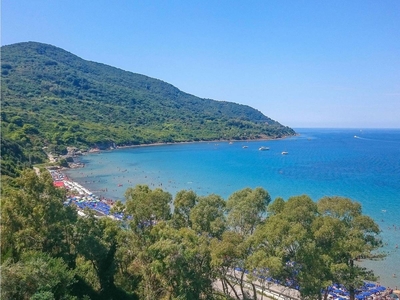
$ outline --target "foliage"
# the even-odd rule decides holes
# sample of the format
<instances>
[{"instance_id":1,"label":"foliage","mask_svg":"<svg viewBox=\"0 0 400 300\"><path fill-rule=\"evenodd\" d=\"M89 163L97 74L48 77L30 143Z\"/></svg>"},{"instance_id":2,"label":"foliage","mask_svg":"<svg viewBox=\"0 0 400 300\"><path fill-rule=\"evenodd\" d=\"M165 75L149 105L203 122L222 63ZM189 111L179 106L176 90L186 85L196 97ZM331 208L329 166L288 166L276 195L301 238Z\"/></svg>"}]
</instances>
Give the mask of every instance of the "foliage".
<instances>
[{"instance_id":1,"label":"foliage","mask_svg":"<svg viewBox=\"0 0 400 300\"><path fill-rule=\"evenodd\" d=\"M170 219L170 204L172 200L172 195L158 188L152 191L147 185L138 185L134 188L128 188L125 194L126 202L126 213L132 217L131 221L133 230L137 230L141 232L150 229L155 224L160 221Z\"/></svg>"},{"instance_id":2,"label":"foliage","mask_svg":"<svg viewBox=\"0 0 400 300\"><path fill-rule=\"evenodd\" d=\"M126 191L126 203L118 202L113 209L131 216L122 221L96 217L89 211L85 211L86 217L79 217L74 209L63 205L65 191L54 188L50 175L43 171L39 176L33 170L24 170L19 177L7 181L2 185L1 210L1 231L2 272L1 291L2 299L219 299L229 294L237 299L245 294L252 299L256 299L256 283L264 289L269 285L267 278L272 277L291 287L298 287L304 299L321 299L328 286L334 282L339 282L348 287L354 299L354 290L369 273L353 262L359 257L367 258L382 245L378 238L379 228L371 218L362 214L361 205L347 198L335 197L325 197L316 202L306 195L294 196L285 201L279 197L271 203L269 193L261 188L252 189L248 188L233 193L226 202L218 195L199 196L192 191L179 191L174 200L170 194L160 189L151 189L145 185L139 185ZM218 280L222 285L222 291L215 292L213 284ZM171 212L171 203L176 207Z\"/></svg>"},{"instance_id":3,"label":"foliage","mask_svg":"<svg viewBox=\"0 0 400 300\"><path fill-rule=\"evenodd\" d=\"M110 298L116 288L114 282L114 276L116 267L115 256L118 245L118 235L121 230L117 223L108 218L102 218L98 220L92 215L89 214L89 216L78 220L76 229L77 233L77 240L76 247L79 254L83 256L86 260L91 262L100 284L100 288L99 290L101 297Z\"/></svg>"},{"instance_id":4,"label":"foliage","mask_svg":"<svg viewBox=\"0 0 400 300\"><path fill-rule=\"evenodd\" d=\"M23 252L28 249L50 253L51 255L64 257L69 265L74 260L73 245L73 224L77 219L77 213L73 208L63 206L62 199L65 198L65 190L57 189L53 186L51 175L47 172L43 173L39 178L33 170L25 170L22 175L14 181L14 189L7 186L2 186L1 205L1 226L2 230L1 241L1 250L3 254L2 258L9 257L17 261Z\"/></svg>"},{"instance_id":5,"label":"foliage","mask_svg":"<svg viewBox=\"0 0 400 300\"><path fill-rule=\"evenodd\" d=\"M174 209L172 218L173 220L173 224L178 228L189 227L193 226L190 218L190 212L193 207L197 204L199 200L197 196L194 191L188 190L180 190L176 195L174 201Z\"/></svg>"},{"instance_id":6,"label":"foliage","mask_svg":"<svg viewBox=\"0 0 400 300\"><path fill-rule=\"evenodd\" d=\"M61 258L52 258L49 254L38 252L25 252L22 256L20 261L13 263L11 259L2 264L1 269L2 278L1 291L1 298L4 299L68 299L75 299L70 293L71 286L74 282L74 271L69 269L65 263Z\"/></svg>"},{"instance_id":7,"label":"foliage","mask_svg":"<svg viewBox=\"0 0 400 300\"><path fill-rule=\"evenodd\" d=\"M28 166L29 159L25 155L23 150L18 143L8 140L4 139L2 135L0 143L1 149L1 175L13 176L18 175L23 168Z\"/></svg>"},{"instance_id":8,"label":"foliage","mask_svg":"<svg viewBox=\"0 0 400 300\"><path fill-rule=\"evenodd\" d=\"M84 60L62 49L49 45L31 42L10 45L1 47L1 62L2 66L1 83L1 115L2 137L9 143L16 143L23 148L26 157L22 161L26 163L34 163L46 160L41 147L46 147L58 154L67 146L75 146L79 148L120 146L164 142L200 141L205 140L275 138L292 135L294 131L265 116L260 112L250 107L233 103L199 98L181 91L168 83L142 75L125 71L102 64ZM11 162L7 159L8 167L4 170L9 173ZM15 166L11 173L17 175L15 169L20 166ZM17 158L12 161L16 164Z\"/></svg>"},{"instance_id":9,"label":"foliage","mask_svg":"<svg viewBox=\"0 0 400 300\"><path fill-rule=\"evenodd\" d=\"M267 207L271 200L268 192L261 188L257 188L253 190L249 188L246 188L231 195L227 201L228 223L231 228L244 235L252 234L255 229L262 221L267 209Z\"/></svg>"},{"instance_id":10,"label":"foliage","mask_svg":"<svg viewBox=\"0 0 400 300\"><path fill-rule=\"evenodd\" d=\"M198 202L193 208L190 213L190 218L192 225L193 229L200 234L206 234L207 236L220 238L226 227L226 222L224 213L225 203L223 199L219 196L212 193L211 195L200 198Z\"/></svg>"},{"instance_id":11,"label":"foliage","mask_svg":"<svg viewBox=\"0 0 400 300\"><path fill-rule=\"evenodd\" d=\"M325 197L315 203L307 195L302 196L292 197L285 203L280 199L271 205L273 213L264 224L257 229L254 235L254 242L257 248L251 260L256 261L270 270L270 274L274 277L289 282L291 286L300 286L300 291L304 297L321 298L321 292L334 282L340 282L348 288L353 299L356 286L362 286L362 280L366 278L368 273L365 269L354 264L354 260L359 257L370 257L372 251L378 249L382 244L378 237L379 227L370 217L361 214L361 205L348 199L339 197Z\"/></svg>"}]
</instances>

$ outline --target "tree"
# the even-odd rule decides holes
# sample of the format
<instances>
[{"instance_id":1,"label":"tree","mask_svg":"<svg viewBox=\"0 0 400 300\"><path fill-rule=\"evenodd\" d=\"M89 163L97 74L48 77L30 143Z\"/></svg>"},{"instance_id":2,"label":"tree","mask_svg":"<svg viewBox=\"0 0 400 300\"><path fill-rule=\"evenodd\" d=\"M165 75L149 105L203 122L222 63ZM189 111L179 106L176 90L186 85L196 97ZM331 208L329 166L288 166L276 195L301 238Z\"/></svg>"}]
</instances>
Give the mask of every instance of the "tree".
<instances>
[{"instance_id":1,"label":"tree","mask_svg":"<svg viewBox=\"0 0 400 300\"><path fill-rule=\"evenodd\" d=\"M192 225L190 218L190 213L192 209L198 202L198 197L194 191L180 190L176 195L174 201L174 210L173 214L172 219L174 226L178 228L187 227L191 227Z\"/></svg>"},{"instance_id":2,"label":"tree","mask_svg":"<svg viewBox=\"0 0 400 300\"><path fill-rule=\"evenodd\" d=\"M163 220L169 220L171 216L170 206L172 199L171 194L160 189L151 190L147 185L138 185L133 188L128 188L125 194L126 200L126 214L132 217L131 222L131 229L135 231L144 231L151 228L156 223Z\"/></svg>"},{"instance_id":3,"label":"tree","mask_svg":"<svg viewBox=\"0 0 400 300\"><path fill-rule=\"evenodd\" d=\"M8 259L1 267L2 280L1 281L1 298L4 299L68 299L74 299L70 293L70 289L74 281L74 271L68 268L68 267L61 258L54 258L45 253L28 251L22 254L20 261L14 263L12 259Z\"/></svg>"},{"instance_id":4,"label":"tree","mask_svg":"<svg viewBox=\"0 0 400 300\"><path fill-rule=\"evenodd\" d=\"M192 224L192 228L199 233L203 233L211 237L220 237L224 231L226 226L226 222L224 212L225 206L225 202L220 196L213 194L211 195L200 197L198 202L193 208L190 213L190 220Z\"/></svg>"},{"instance_id":5,"label":"tree","mask_svg":"<svg viewBox=\"0 0 400 300\"><path fill-rule=\"evenodd\" d=\"M228 226L243 235L251 235L254 231L257 225L261 223L265 215L267 207L271 200L270 196L267 191L261 188L257 188L253 190L249 188L245 188L232 194L228 199L226 205L228 215L227 220Z\"/></svg>"},{"instance_id":6,"label":"tree","mask_svg":"<svg viewBox=\"0 0 400 300\"><path fill-rule=\"evenodd\" d=\"M125 281L124 286L134 290L142 299L209 299L212 292L212 274L210 264L210 256L207 237L198 234L190 228L175 229L170 222L160 221L143 231L133 231L124 232L124 242L119 244L119 249L117 253L118 260L124 276L123 280L130 279L132 286Z\"/></svg>"},{"instance_id":7,"label":"tree","mask_svg":"<svg viewBox=\"0 0 400 300\"><path fill-rule=\"evenodd\" d=\"M210 299L212 294L212 281L210 265L210 256L207 237L197 235L191 228L182 228L178 230L173 228L166 223L161 223L154 227L151 234L154 241L145 251L150 260L148 268L148 272L152 272L157 276L159 283L155 288L161 292L158 298L173 299Z\"/></svg>"},{"instance_id":8,"label":"tree","mask_svg":"<svg viewBox=\"0 0 400 300\"><path fill-rule=\"evenodd\" d=\"M378 235L380 231L379 226L368 216L363 215L360 204L343 197L324 197L318 201L318 211L320 215L329 220L329 223L334 225L329 227L329 234L322 232L315 231L320 240L325 247L330 244L332 263L331 270L333 278L336 282L340 282L346 286L350 293L350 299L354 300L356 287L361 285L363 280L366 276L371 274L371 272L355 264L354 261L359 258L370 258L373 256L372 252L382 246L382 242ZM318 226L318 230L322 231L323 226Z\"/></svg>"},{"instance_id":9,"label":"tree","mask_svg":"<svg viewBox=\"0 0 400 300\"><path fill-rule=\"evenodd\" d=\"M92 263L98 277L100 285L100 296L106 299L110 298L116 290L114 279L117 265L115 259L116 253L118 246L118 236L121 230L122 230L117 222L109 218L103 218L97 219L89 212L87 212L87 217L79 219L76 227L78 240L76 246L79 254Z\"/></svg>"},{"instance_id":10,"label":"tree","mask_svg":"<svg viewBox=\"0 0 400 300\"><path fill-rule=\"evenodd\" d=\"M234 231L225 231L222 235L222 239L213 238L210 243L210 248L212 260L211 263L213 270L222 284L224 294L229 295L229 291L232 291L237 299L241 299L239 295L243 294L243 281L244 271L238 279L243 278L239 283L239 290L237 290L237 284L231 278L236 276L234 270L239 266L243 267L245 259L245 249L243 246L244 236ZM238 293L240 289L242 293Z\"/></svg>"},{"instance_id":11,"label":"tree","mask_svg":"<svg viewBox=\"0 0 400 300\"><path fill-rule=\"evenodd\" d=\"M253 247L250 238L255 230L263 221L266 216L266 209L271 199L267 191L261 188L257 188L253 190L249 188L245 188L232 194L228 199L226 204L227 220L228 228L233 232L225 231L221 241L214 240L212 244L214 248L213 263L221 277L221 281L225 291L231 289L239 300L239 295L245 295L245 286L250 284L253 288L252 295L256 297L256 292L255 287L248 273L249 267L247 259L253 252ZM232 277L238 282L240 292L236 291L236 286L230 283Z\"/></svg>"},{"instance_id":12,"label":"tree","mask_svg":"<svg viewBox=\"0 0 400 300\"><path fill-rule=\"evenodd\" d=\"M267 210L267 211L270 217L271 216L280 213L281 213L284 208L285 204L284 198L278 197L272 203L268 205Z\"/></svg>"},{"instance_id":13,"label":"tree","mask_svg":"<svg viewBox=\"0 0 400 300\"><path fill-rule=\"evenodd\" d=\"M30 250L34 250L46 252L53 256L63 257L70 267L74 267L76 254L74 250L74 225L77 219L77 213L73 208L64 206L63 202L65 198L65 190L54 188L51 176L48 172L42 172L39 177L33 170L25 170L21 176L12 183L13 187L8 186L2 188L1 207L1 225L2 229L1 240L2 238L1 248L3 255L3 259L10 257L18 261L23 252Z\"/></svg>"},{"instance_id":14,"label":"tree","mask_svg":"<svg viewBox=\"0 0 400 300\"><path fill-rule=\"evenodd\" d=\"M348 199L339 197L325 197L315 203L306 195L289 198L287 202L279 201L271 205L271 214L267 221L255 230L254 239L255 251L249 260L262 267L269 270L271 276L281 280L292 287L299 286L302 298L322 299L321 292L334 282L339 282L348 287L353 300L355 289L369 273L364 269L354 264L354 260L359 257L370 257L372 251L377 249L381 244L379 237L378 239L379 228L370 217L362 215L360 205Z\"/></svg>"},{"instance_id":15,"label":"tree","mask_svg":"<svg viewBox=\"0 0 400 300\"><path fill-rule=\"evenodd\" d=\"M308 267L302 265L302 255L307 252L306 247L312 240L310 233L310 229L317 212L316 204L306 195L290 197L288 201L284 202L279 198L271 204L271 214L264 224L257 227L252 238L252 242L254 246L254 250L249 259L249 264L255 271L255 276L271 277L278 280L291 287L302 286L297 275ZM267 283L264 280L263 284Z\"/></svg>"}]
</instances>

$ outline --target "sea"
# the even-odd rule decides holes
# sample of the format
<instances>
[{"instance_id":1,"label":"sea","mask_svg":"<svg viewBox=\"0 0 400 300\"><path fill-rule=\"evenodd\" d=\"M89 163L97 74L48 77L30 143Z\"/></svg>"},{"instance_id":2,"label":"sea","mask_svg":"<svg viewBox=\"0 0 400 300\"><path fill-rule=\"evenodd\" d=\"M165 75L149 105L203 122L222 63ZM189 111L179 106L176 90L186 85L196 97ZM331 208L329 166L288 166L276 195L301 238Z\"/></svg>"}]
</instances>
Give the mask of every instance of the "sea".
<instances>
[{"instance_id":1,"label":"sea","mask_svg":"<svg viewBox=\"0 0 400 300\"><path fill-rule=\"evenodd\" d=\"M362 204L363 213L370 216L379 224L384 245L381 250L387 254L386 259L375 261L362 261L363 265L374 270L379 279L380 284L393 288L400 288L400 209L400 129L313 129L297 128L297 136L276 140L203 142L133 147L95 153L82 156L81 161L86 167L66 171L67 175L96 194L111 199L125 201L124 194L127 188L140 184L145 184L152 188L161 188L174 196L180 190L193 190L199 195L217 194L226 199L233 193L244 188L262 187L268 191L272 199L279 197L286 199L292 196L307 194L315 201L325 196L340 196L347 197ZM260 151L259 147L266 147L270 150Z\"/></svg>"}]
</instances>

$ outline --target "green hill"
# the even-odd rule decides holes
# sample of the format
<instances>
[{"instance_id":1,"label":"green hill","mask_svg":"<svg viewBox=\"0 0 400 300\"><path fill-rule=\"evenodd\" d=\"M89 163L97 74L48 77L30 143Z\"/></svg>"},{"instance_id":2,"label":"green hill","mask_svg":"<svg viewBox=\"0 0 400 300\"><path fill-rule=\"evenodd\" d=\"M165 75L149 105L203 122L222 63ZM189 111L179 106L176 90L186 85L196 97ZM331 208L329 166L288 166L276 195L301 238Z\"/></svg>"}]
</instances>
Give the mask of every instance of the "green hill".
<instances>
[{"instance_id":1,"label":"green hill","mask_svg":"<svg viewBox=\"0 0 400 300\"><path fill-rule=\"evenodd\" d=\"M282 125L249 106L228 102L199 98L181 91L177 88L163 81L102 64L84 60L62 49L50 45L34 42L25 42L1 47L1 115L2 139L6 141L2 151L10 152L8 147L22 147L25 152L18 157L28 157L32 163L46 159L42 150L44 146L57 153L65 152L66 146L76 146L82 148L97 146L101 147L168 142L239 139L275 138L296 134L291 128Z\"/></svg>"}]
</instances>

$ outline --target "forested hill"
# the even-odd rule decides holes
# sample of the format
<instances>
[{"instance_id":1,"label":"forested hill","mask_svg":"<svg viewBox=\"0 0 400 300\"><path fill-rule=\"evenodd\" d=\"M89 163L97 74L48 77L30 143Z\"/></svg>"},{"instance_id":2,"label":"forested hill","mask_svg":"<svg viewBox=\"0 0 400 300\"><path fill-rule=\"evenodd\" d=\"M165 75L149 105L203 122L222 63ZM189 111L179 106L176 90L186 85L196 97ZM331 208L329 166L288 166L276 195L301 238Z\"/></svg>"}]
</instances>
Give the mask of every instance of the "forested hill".
<instances>
[{"instance_id":1,"label":"forested hill","mask_svg":"<svg viewBox=\"0 0 400 300\"><path fill-rule=\"evenodd\" d=\"M29 151L24 155L34 161L40 159L42 147L46 146L57 152L64 151L66 146L91 147L89 146L125 145L166 142L196 141L201 140L275 138L294 134L293 130L265 116L259 111L248 106L227 102L199 98L181 91L177 88L163 81L102 64L84 60L62 49L50 45L34 42L25 42L1 47L1 86L2 110L1 114L2 138L12 143L16 143Z\"/></svg>"}]
</instances>

